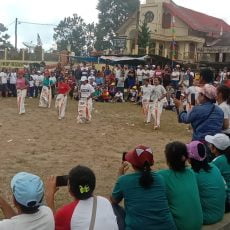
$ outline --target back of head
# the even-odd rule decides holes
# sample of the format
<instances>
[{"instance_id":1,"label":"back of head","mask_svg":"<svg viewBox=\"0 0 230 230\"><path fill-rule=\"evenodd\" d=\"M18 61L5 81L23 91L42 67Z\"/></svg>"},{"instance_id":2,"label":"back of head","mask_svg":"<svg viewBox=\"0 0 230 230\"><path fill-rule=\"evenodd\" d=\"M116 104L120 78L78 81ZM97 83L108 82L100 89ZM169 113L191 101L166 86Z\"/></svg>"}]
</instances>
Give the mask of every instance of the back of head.
<instances>
[{"instance_id":1,"label":"back of head","mask_svg":"<svg viewBox=\"0 0 230 230\"><path fill-rule=\"evenodd\" d=\"M165 150L165 154L167 162L167 163L169 166L169 168L175 171L181 172L185 170L186 166L186 164L185 164L188 157L188 154L187 149L185 144L180 142L175 141L166 145Z\"/></svg>"},{"instance_id":2,"label":"back of head","mask_svg":"<svg viewBox=\"0 0 230 230\"><path fill-rule=\"evenodd\" d=\"M81 200L85 200L91 197L93 194L95 188L96 182L96 178L94 173L90 168L83 166L79 165L75 167L69 172L69 186L71 194L77 199Z\"/></svg>"},{"instance_id":3,"label":"back of head","mask_svg":"<svg viewBox=\"0 0 230 230\"><path fill-rule=\"evenodd\" d=\"M214 74L212 70L208 69L203 69L200 74L201 76L201 83L205 84L212 83L214 79Z\"/></svg>"},{"instance_id":4,"label":"back of head","mask_svg":"<svg viewBox=\"0 0 230 230\"><path fill-rule=\"evenodd\" d=\"M125 161L126 161L132 164L133 168L141 172L141 175L139 179L139 182L142 187L146 189L150 188L154 181L151 171L151 166L153 165L154 161L153 157L153 153L152 148L141 145L140 145L126 153L125 157Z\"/></svg>"},{"instance_id":5,"label":"back of head","mask_svg":"<svg viewBox=\"0 0 230 230\"><path fill-rule=\"evenodd\" d=\"M15 201L17 205L20 209L22 213L28 214L32 214L38 211L39 206L41 205L44 194L44 188L42 180L37 176L36 175L24 172L20 172L13 177L11 181L11 188L14 198Z\"/></svg>"},{"instance_id":6,"label":"back of head","mask_svg":"<svg viewBox=\"0 0 230 230\"><path fill-rule=\"evenodd\" d=\"M217 90L217 94L221 93L221 95L224 102L225 100L227 104L230 105L230 89L229 87L225 85L222 85L218 87Z\"/></svg>"}]
</instances>

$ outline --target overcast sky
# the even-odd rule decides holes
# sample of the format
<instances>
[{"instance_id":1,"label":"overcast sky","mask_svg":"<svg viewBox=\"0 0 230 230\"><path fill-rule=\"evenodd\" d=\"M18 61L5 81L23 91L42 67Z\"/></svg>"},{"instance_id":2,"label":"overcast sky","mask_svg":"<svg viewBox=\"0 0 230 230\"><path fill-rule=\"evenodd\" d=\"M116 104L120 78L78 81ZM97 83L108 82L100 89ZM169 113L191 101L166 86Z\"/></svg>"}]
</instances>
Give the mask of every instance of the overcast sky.
<instances>
[{"instance_id":1,"label":"overcast sky","mask_svg":"<svg viewBox=\"0 0 230 230\"><path fill-rule=\"evenodd\" d=\"M1 4L0 22L8 27L8 32L11 37L11 41L14 45L14 23L12 23L15 19L17 17L19 21L33 22L53 24L58 24L64 17L73 15L75 12L79 15L87 22L97 22L97 17L98 13L96 7L98 0L71 0L57 1L41 0L37 1L31 0L0 0ZM173 1L179 5L223 19L230 24L230 0L220 0L216 1L212 0L175 0ZM51 47L53 40L53 26L43 26L23 24L18 24L18 46L23 48L22 42L31 42L36 43L37 32L39 33L45 48ZM141 1L145 3L145 0Z\"/></svg>"}]
</instances>

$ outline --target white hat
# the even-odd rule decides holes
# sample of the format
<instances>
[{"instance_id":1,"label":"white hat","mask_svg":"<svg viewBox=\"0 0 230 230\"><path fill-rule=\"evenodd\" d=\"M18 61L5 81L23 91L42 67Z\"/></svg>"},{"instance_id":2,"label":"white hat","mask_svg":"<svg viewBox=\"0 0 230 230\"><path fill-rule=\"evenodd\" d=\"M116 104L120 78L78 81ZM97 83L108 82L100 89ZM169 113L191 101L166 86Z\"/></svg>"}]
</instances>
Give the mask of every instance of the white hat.
<instances>
[{"instance_id":1,"label":"white hat","mask_svg":"<svg viewBox=\"0 0 230 230\"><path fill-rule=\"evenodd\" d=\"M153 65L151 66L154 68L157 66Z\"/></svg>"},{"instance_id":2,"label":"white hat","mask_svg":"<svg viewBox=\"0 0 230 230\"><path fill-rule=\"evenodd\" d=\"M81 79L82 83L84 81L87 81L87 77L86 76L82 76Z\"/></svg>"},{"instance_id":3,"label":"white hat","mask_svg":"<svg viewBox=\"0 0 230 230\"><path fill-rule=\"evenodd\" d=\"M217 149L222 150L226 150L230 145L230 140L228 136L224 134L217 134L213 136L209 135L206 136L205 139L207 142L213 144Z\"/></svg>"}]
</instances>

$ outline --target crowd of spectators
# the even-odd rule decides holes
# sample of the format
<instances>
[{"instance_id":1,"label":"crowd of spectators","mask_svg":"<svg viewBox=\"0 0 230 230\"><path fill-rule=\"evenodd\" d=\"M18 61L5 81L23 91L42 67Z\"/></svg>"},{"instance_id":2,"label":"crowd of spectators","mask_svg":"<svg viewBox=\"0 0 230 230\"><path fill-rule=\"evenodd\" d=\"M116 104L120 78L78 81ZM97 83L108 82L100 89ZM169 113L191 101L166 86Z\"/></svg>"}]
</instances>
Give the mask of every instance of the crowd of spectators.
<instances>
[{"instance_id":1,"label":"crowd of spectators","mask_svg":"<svg viewBox=\"0 0 230 230\"><path fill-rule=\"evenodd\" d=\"M5 230L36 230L64 230L68 229L75 230L109 230L151 229L166 230L200 230L203 224L208 225L216 223L222 220L225 213L230 211L230 138L226 135L221 133L213 136L207 135L205 139L215 157L213 161L209 162L205 145L199 141L193 141L187 144L176 141L167 144L164 151L168 169L154 170L155 155L152 148L140 145L129 151L123 153L121 166L118 171L118 178L109 199L95 195L96 179L94 172L88 167L79 165L71 169L66 179L67 192L71 195L73 200L69 203L56 210L55 205L55 195L58 191L57 176L48 176L45 187L39 176L25 172L17 173L12 179L10 185L15 208L12 208L4 198L0 197L0 207L3 212L5 219L0 221L0 229ZM124 199L124 208L118 204Z\"/></svg>"}]
</instances>

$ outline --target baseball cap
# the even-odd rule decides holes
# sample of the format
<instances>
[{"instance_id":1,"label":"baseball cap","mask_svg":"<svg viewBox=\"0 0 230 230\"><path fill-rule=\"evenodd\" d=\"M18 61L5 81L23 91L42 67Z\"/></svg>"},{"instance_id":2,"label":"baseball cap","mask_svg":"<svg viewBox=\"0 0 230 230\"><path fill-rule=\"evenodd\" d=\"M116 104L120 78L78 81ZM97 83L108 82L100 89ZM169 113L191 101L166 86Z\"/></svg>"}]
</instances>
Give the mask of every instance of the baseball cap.
<instances>
[{"instance_id":1,"label":"baseball cap","mask_svg":"<svg viewBox=\"0 0 230 230\"><path fill-rule=\"evenodd\" d=\"M192 141L192 142L186 145L187 149L189 155L187 156L191 159L194 159L198 161L203 161L207 156L207 155L204 144L202 142L198 141Z\"/></svg>"},{"instance_id":2,"label":"baseball cap","mask_svg":"<svg viewBox=\"0 0 230 230\"><path fill-rule=\"evenodd\" d=\"M209 143L213 144L217 149L222 150L226 150L230 145L230 141L229 137L225 134L217 134L213 136L209 135L205 136L205 140Z\"/></svg>"},{"instance_id":3,"label":"baseball cap","mask_svg":"<svg viewBox=\"0 0 230 230\"><path fill-rule=\"evenodd\" d=\"M137 147L132 150L129 151L125 156L125 161L127 161L138 168L139 168L143 167L146 161L151 165L154 163L153 154L152 148L141 145L138 145Z\"/></svg>"},{"instance_id":4,"label":"baseball cap","mask_svg":"<svg viewBox=\"0 0 230 230\"><path fill-rule=\"evenodd\" d=\"M197 90L198 92L203 94L204 95L208 98L212 100L215 99L217 94L216 93L216 89L213 85L207 84L206 83L203 87L197 88Z\"/></svg>"},{"instance_id":5,"label":"baseball cap","mask_svg":"<svg viewBox=\"0 0 230 230\"><path fill-rule=\"evenodd\" d=\"M87 81L87 77L86 76L82 76L84 77L81 77L81 81Z\"/></svg>"},{"instance_id":6,"label":"baseball cap","mask_svg":"<svg viewBox=\"0 0 230 230\"><path fill-rule=\"evenodd\" d=\"M42 180L37 176L36 175L25 172L21 172L19 173L18 173L12 178L11 183L11 188L14 196L17 202L22 205L28 207L33 207L40 206L44 193L44 186Z\"/></svg>"}]
</instances>

